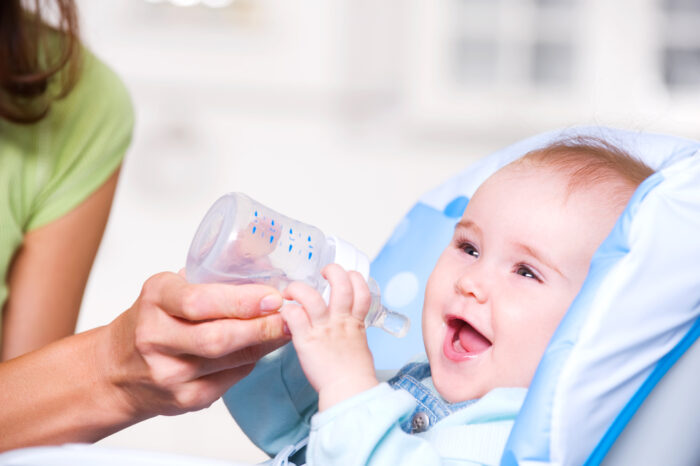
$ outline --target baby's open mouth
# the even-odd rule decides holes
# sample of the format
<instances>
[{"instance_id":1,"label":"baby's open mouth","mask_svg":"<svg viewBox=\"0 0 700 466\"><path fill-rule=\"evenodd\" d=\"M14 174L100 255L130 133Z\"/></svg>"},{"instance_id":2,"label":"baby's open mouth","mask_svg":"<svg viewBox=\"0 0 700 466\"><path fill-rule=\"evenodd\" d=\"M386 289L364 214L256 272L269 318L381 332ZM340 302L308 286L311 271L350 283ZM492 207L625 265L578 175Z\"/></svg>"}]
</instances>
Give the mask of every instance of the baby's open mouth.
<instances>
[{"instance_id":1,"label":"baby's open mouth","mask_svg":"<svg viewBox=\"0 0 700 466\"><path fill-rule=\"evenodd\" d=\"M447 326L448 330L445 339L444 349L446 356L452 359L462 359L475 356L485 351L492 346L492 342L466 321L455 317L450 317L447 321Z\"/></svg>"}]
</instances>

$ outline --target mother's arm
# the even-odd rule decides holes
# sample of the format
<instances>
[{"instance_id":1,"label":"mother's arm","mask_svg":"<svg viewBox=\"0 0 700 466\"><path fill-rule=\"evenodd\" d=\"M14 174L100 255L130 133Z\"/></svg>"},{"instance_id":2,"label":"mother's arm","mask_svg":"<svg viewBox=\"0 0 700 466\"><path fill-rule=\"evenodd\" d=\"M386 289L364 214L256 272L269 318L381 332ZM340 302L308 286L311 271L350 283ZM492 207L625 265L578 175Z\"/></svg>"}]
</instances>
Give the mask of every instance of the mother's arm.
<instances>
[{"instance_id":1,"label":"mother's arm","mask_svg":"<svg viewBox=\"0 0 700 466\"><path fill-rule=\"evenodd\" d=\"M250 372L260 357L288 340L284 335L281 316L275 311L283 301L276 290L260 285L235 286L219 284L188 284L180 274L162 273L150 278L144 285L141 294L132 307L108 325L62 339L38 350L0 364L0 451L27 446L94 441L139 421L159 414L172 415L209 406L229 387Z\"/></svg>"},{"instance_id":2,"label":"mother's arm","mask_svg":"<svg viewBox=\"0 0 700 466\"><path fill-rule=\"evenodd\" d=\"M34 350L74 333L79 310L88 277L107 222L119 174L118 168L98 189L70 212L46 225L27 233L22 246L16 255L8 274L10 294L3 313L3 319L0 358L5 361Z\"/></svg>"}]
</instances>

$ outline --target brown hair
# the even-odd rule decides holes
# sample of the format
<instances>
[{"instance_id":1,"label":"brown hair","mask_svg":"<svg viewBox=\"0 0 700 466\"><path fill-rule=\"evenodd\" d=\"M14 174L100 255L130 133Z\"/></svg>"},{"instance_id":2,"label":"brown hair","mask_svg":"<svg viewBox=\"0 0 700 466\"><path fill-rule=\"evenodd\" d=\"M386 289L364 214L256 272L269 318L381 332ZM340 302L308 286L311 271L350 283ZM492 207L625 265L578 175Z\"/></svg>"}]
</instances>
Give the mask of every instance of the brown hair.
<instances>
[{"instance_id":1,"label":"brown hair","mask_svg":"<svg viewBox=\"0 0 700 466\"><path fill-rule=\"evenodd\" d=\"M73 0L55 0L51 1L33 0L0 0L0 117L18 123L33 123L42 119L48 112L53 101L67 95L75 84L79 76L81 57L78 28L77 9ZM57 18L54 26L48 25L43 16L47 11Z\"/></svg>"},{"instance_id":2,"label":"brown hair","mask_svg":"<svg viewBox=\"0 0 700 466\"><path fill-rule=\"evenodd\" d=\"M545 147L530 152L514 163L519 164L531 164L550 167L566 175L570 179L568 188L570 193L580 188L588 188L606 183L611 190L611 196L626 203L633 190L655 171L647 165L634 157L621 148L603 139L589 136L577 136L557 141Z\"/></svg>"}]
</instances>

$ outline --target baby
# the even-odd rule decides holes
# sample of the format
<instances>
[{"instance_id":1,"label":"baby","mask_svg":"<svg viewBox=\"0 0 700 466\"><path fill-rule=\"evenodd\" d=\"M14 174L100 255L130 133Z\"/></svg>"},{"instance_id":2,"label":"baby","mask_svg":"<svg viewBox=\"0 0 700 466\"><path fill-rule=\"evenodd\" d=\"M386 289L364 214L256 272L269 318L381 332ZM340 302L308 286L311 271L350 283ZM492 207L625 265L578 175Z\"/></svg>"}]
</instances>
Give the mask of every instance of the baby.
<instances>
[{"instance_id":1,"label":"baby","mask_svg":"<svg viewBox=\"0 0 700 466\"><path fill-rule=\"evenodd\" d=\"M328 306L316 290L302 283L292 283L285 292L285 297L297 303L285 306L282 311L305 376L318 394L318 413L312 417L306 459L309 465L392 464L487 464L498 463L511 428L537 366L554 331L584 282L594 251L606 237L637 186L653 172L650 168L608 143L596 139L580 138L559 142L533 152L497 171L477 189L455 229L454 237L437 262L426 286L422 325L427 362L408 364L387 385L376 378L363 322L371 298L362 276L331 264L323 272L332 289Z\"/></svg>"}]
</instances>

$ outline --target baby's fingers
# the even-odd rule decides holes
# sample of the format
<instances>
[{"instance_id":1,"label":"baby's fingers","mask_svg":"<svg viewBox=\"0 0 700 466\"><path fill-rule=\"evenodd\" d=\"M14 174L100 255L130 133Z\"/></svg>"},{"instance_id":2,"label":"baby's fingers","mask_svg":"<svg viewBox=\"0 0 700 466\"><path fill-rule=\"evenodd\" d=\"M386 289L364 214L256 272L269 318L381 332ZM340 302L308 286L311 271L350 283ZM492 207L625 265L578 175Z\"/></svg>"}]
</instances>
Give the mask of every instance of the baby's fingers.
<instances>
[{"instance_id":1,"label":"baby's fingers","mask_svg":"<svg viewBox=\"0 0 700 466\"><path fill-rule=\"evenodd\" d=\"M281 308L280 312L292 336L293 340L297 341L300 338L306 338L311 328L311 323L308 316L303 307L300 306L294 303L287 303Z\"/></svg>"},{"instance_id":2,"label":"baby's fingers","mask_svg":"<svg viewBox=\"0 0 700 466\"><path fill-rule=\"evenodd\" d=\"M326 304L320 294L312 287L302 282L293 282L283 291L283 298L295 301L301 305L308 314L310 321L314 323L321 323L326 321L328 316L327 308Z\"/></svg>"},{"instance_id":3,"label":"baby's fingers","mask_svg":"<svg viewBox=\"0 0 700 466\"><path fill-rule=\"evenodd\" d=\"M364 321L369 309L371 302L371 295L367 283L360 273L354 271L349 273L350 282L354 291L354 295L351 313L353 317L357 318L359 320Z\"/></svg>"},{"instance_id":4,"label":"baby's fingers","mask_svg":"<svg viewBox=\"0 0 700 466\"><path fill-rule=\"evenodd\" d=\"M334 264L330 264L323 269L322 274L328 281L331 288L330 294L329 305L330 312L334 314L339 314L349 315L351 312L354 298L353 287L349 275L340 265Z\"/></svg>"}]
</instances>

